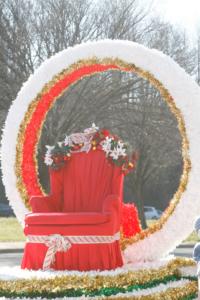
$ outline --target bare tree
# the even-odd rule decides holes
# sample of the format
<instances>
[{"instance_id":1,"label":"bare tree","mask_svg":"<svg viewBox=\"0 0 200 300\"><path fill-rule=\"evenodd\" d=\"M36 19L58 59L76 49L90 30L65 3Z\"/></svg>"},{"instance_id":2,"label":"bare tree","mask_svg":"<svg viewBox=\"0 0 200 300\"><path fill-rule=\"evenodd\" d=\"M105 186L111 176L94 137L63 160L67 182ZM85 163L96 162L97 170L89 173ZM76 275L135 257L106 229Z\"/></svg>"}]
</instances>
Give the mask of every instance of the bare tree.
<instances>
[{"instance_id":1,"label":"bare tree","mask_svg":"<svg viewBox=\"0 0 200 300\"><path fill-rule=\"evenodd\" d=\"M148 26L144 26L144 21L148 14L148 9L143 9L139 4L139 0L107 1L107 0L96 2L89 0L38 0L34 1L28 0L6 0L0 2L0 84L1 89L0 104L0 108L8 109L10 103L15 97L17 92L23 83L39 64L47 58L59 51L79 43L90 40L95 40L105 38L116 38L137 40L138 36L145 32Z\"/></svg>"},{"instance_id":2,"label":"bare tree","mask_svg":"<svg viewBox=\"0 0 200 300\"><path fill-rule=\"evenodd\" d=\"M144 41L144 44L151 48L154 48L160 50L171 57L182 67L190 74L193 75L196 71L196 64L195 60L196 54L196 48L192 47L190 42L186 34L185 30L182 30L173 26L172 24L161 21L159 18L154 18L152 21L150 26L152 27L149 34Z\"/></svg>"},{"instance_id":3,"label":"bare tree","mask_svg":"<svg viewBox=\"0 0 200 300\"><path fill-rule=\"evenodd\" d=\"M130 195L126 197L129 202L134 201L137 205L142 223L144 228L146 225L144 210L144 205L154 201L155 207L165 209L168 205L171 196L176 190L181 171L176 173L177 180L175 185L168 187L168 191L165 199L158 195L157 199L152 199L152 196L147 194L150 188L156 189L159 185L161 175L163 181L171 183L170 175L167 171L170 166L174 166L175 162L181 165L181 140L177 127L177 123L175 118L170 111L167 105L162 99L158 91L147 82L136 75L113 71L102 73L82 80L69 89L65 93L57 102L53 108L49 113L43 129L43 133L40 142L38 156L40 160L40 174L42 182L47 184L46 179L47 170L44 165L41 159L45 150L45 144L52 144L63 139L66 134L82 130L94 121L100 126L108 128L130 144L131 149L136 149L139 153L139 158L136 171L128 176L126 181L125 188L130 190Z\"/></svg>"},{"instance_id":4,"label":"bare tree","mask_svg":"<svg viewBox=\"0 0 200 300\"><path fill-rule=\"evenodd\" d=\"M200 86L200 25L197 31L197 82Z\"/></svg>"},{"instance_id":5,"label":"bare tree","mask_svg":"<svg viewBox=\"0 0 200 300\"><path fill-rule=\"evenodd\" d=\"M17 92L22 84L27 78L34 69L34 64L31 44L32 36L29 23L25 21L32 7L30 1L12 0L14 1L5 0L0 3L0 67L1 71L0 84L2 88L0 98L0 107L4 109L8 109L11 100L15 97Z\"/></svg>"},{"instance_id":6,"label":"bare tree","mask_svg":"<svg viewBox=\"0 0 200 300\"><path fill-rule=\"evenodd\" d=\"M186 34L157 18L151 18L151 3L147 6L142 5L140 0L104 0L100 1L80 0L6 0L0 2L0 84L1 92L0 99L1 119L3 124L10 103L15 97L22 84L42 61L59 51L78 43L105 38L118 39L129 39L160 50L174 58L186 71L193 75L197 72L195 61L197 53L189 44ZM139 158L136 171L128 176L125 183L125 192L127 200L136 202L142 222L143 227L147 227L144 212L144 205L152 203L157 207L163 209L168 205L168 201L175 191L177 187L182 167L180 148L180 136L177 129L177 122L156 90L150 84L134 75L118 72L106 72L89 78L85 78L65 92L50 112L44 125L37 158L40 162L40 173L41 181L48 186L46 172L42 159L45 149L45 144L52 144L71 132L82 130L93 122L109 128L124 139L129 142L131 147L139 151Z\"/></svg>"}]
</instances>

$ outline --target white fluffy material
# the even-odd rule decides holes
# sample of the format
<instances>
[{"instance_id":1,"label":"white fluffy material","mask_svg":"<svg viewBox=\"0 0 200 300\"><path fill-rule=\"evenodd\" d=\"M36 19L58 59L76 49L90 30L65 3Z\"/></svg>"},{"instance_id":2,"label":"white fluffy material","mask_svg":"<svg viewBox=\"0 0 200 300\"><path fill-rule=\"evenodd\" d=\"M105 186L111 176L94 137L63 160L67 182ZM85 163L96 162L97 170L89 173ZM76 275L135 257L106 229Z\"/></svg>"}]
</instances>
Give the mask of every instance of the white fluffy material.
<instances>
[{"instance_id":1,"label":"white fluffy material","mask_svg":"<svg viewBox=\"0 0 200 300\"><path fill-rule=\"evenodd\" d=\"M190 280L186 279L182 279L174 282L172 281L166 284L159 284L158 286L151 288L144 289L136 291L128 292L124 294L125 293L118 293L118 294L114 296L106 297L109 299L110 297L115 298L115 297L117 298L121 296L122 297L126 297L127 299L131 299L132 296L137 297L151 295L158 293L165 292L169 289L174 288L180 288L184 286L189 283L190 283ZM97 297L96 298L97 300Z\"/></svg>"},{"instance_id":2,"label":"white fluffy material","mask_svg":"<svg viewBox=\"0 0 200 300\"><path fill-rule=\"evenodd\" d=\"M190 144L190 154L192 165L192 169L186 191L182 194L182 199L176 207L175 211L169 218L161 230L156 232L148 237L132 245L128 246L125 252L126 259L133 262L154 260L164 256L171 251L184 239L190 234L193 228L193 222L200 213L200 161L199 156L200 134L200 120L199 116L200 108L200 89L193 79L176 63L169 57L158 51L153 49L149 49L139 44L133 42L116 40L104 40L102 41L85 43L62 51L44 62L34 73L23 86L11 107L8 114L3 134L2 147L1 153L2 159L3 182L6 189L6 194L15 213L19 221L23 224L24 214L28 211L23 203L16 186L16 177L14 168L15 164L17 135L23 118L28 106L45 84L50 81L52 77L71 64L81 59L87 59L94 56L101 58L109 57L118 58L130 63L134 63L138 67L150 72L167 88L172 96L175 100L177 106L183 114Z\"/></svg>"},{"instance_id":3,"label":"white fluffy material","mask_svg":"<svg viewBox=\"0 0 200 300\"><path fill-rule=\"evenodd\" d=\"M88 275L92 277L97 276L115 276L119 274L123 274L129 272L129 271L152 270L157 270L162 267L165 267L168 263L174 259L174 257L172 256L168 256L167 258L152 262L145 262L147 263L140 262L132 264L126 264L122 267L118 268L114 270L106 271L87 271L83 272L77 271L65 271L45 270L47 271L39 270L36 271L32 270L26 270L20 268L20 266L8 267L1 267L0 270L0 280L10 280L25 279L29 279L33 278L42 279L53 278L61 276L74 276L72 275L81 276L79 277Z\"/></svg>"},{"instance_id":4,"label":"white fluffy material","mask_svg":"<svg viewBox=\"0 0 200 300\"><path fill-rule=\"evenodd\" d=\"M182 276L192 276L196 277L197 275L197 266L191 266L187 267L180 267L179 270Z\"/></svg>"}]
</instances>

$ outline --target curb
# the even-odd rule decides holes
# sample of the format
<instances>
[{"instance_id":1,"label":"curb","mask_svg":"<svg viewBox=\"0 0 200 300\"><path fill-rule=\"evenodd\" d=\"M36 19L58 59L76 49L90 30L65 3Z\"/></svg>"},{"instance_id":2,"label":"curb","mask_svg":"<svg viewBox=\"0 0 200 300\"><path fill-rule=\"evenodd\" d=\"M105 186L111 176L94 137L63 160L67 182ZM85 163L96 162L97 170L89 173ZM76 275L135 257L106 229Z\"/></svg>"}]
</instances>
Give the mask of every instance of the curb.
<instances>
[{"instance_id":1,"label":"curb","mask_svg":"<svg viewBox=\"0 0 200 300\"><path fill-rule=\"evenodd\" d=\"M184 243L177 246L176 249L181 248L194 248L194 247L196 244L196 242L192 243Z\"/></svg>"},{"instance_id":2,"label":"curb","mask_svg":"<svg viewBox=\"0 0 200 300\"><path fill-rule=\"evenodd\" d=\"M194 247L196 243L184 243L176 247L176 249L181 248L193 248Z\"/></svg>"},{"instance_id":3,"label":"curb","mask_svg":"<svg viewBox=\"0 0 200 300\"><path fill-rule=\"evenodd\" d=\"M7 253L19 253L23 252L25 246L25 242L4 242L0 243L0 254Z\"/></svg>"},{"instance_id":4,"label":"curb","mask_svg":"<svg viewBox=\"0 0 200 300\"><path fill-rule=\"evenodd\" d=\"M13 249L0 249L0 254L15 253L23 253L24 249L23 248L19 249L15 249L11 248Z\"/></svg>"}]
</instances>

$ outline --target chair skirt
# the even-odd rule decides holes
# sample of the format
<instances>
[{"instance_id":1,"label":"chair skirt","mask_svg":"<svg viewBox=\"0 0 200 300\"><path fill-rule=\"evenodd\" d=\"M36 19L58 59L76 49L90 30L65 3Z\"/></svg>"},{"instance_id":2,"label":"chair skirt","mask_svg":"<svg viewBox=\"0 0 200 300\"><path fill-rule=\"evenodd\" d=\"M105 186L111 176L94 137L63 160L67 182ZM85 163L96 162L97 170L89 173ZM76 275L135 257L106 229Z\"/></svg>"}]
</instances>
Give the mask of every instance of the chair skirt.
<instances>
[{"instance_id":1,"label":"chair skirt","mask_svg":"<svg viewBox=\"0 0 200 300\"><path fill-rule=\"evenodd\" d=\"M65 252L57 252L55 256L55 260L51 267L52 269L57 270L75 270L79 271L100 270L111 270L122 266L123 264L119 243L119 240L109 244L73 244L69 250ZM47 250L47 246L44 244L27 242L25 247L22 261L21 266L22 269L28 269L37 270L42 269L43 263Z\"/></svg>"}]
</instances>

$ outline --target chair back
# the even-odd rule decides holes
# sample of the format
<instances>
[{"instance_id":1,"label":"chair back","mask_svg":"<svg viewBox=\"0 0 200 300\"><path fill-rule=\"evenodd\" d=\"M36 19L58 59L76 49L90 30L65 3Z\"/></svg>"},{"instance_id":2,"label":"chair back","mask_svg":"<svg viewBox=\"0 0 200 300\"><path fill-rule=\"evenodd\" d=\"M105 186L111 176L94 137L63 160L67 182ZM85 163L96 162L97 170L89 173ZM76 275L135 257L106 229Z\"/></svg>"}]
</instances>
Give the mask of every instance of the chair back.
<instances>
[{"instance_id":1,"label":"chair back","mask_svg":"<svg viewBox=\"0 0 200 300\"><path fill-rule=\"evenodd\" d=\"M90 150L88 153L84 152L74 153L71 158L62 169L52 172L51 177L57 177L57 183L60 182L60 186L55 186L55 184L51 183L51 187L58 193L62 193L61 206L61 211L66 212L87 212L102 211L103 202L107 195L115 194L122 197L123 181L124 176L120 168L114 164L109 162L103 150L99 149L95 150Z\"/></svg>"}]
</instances>

